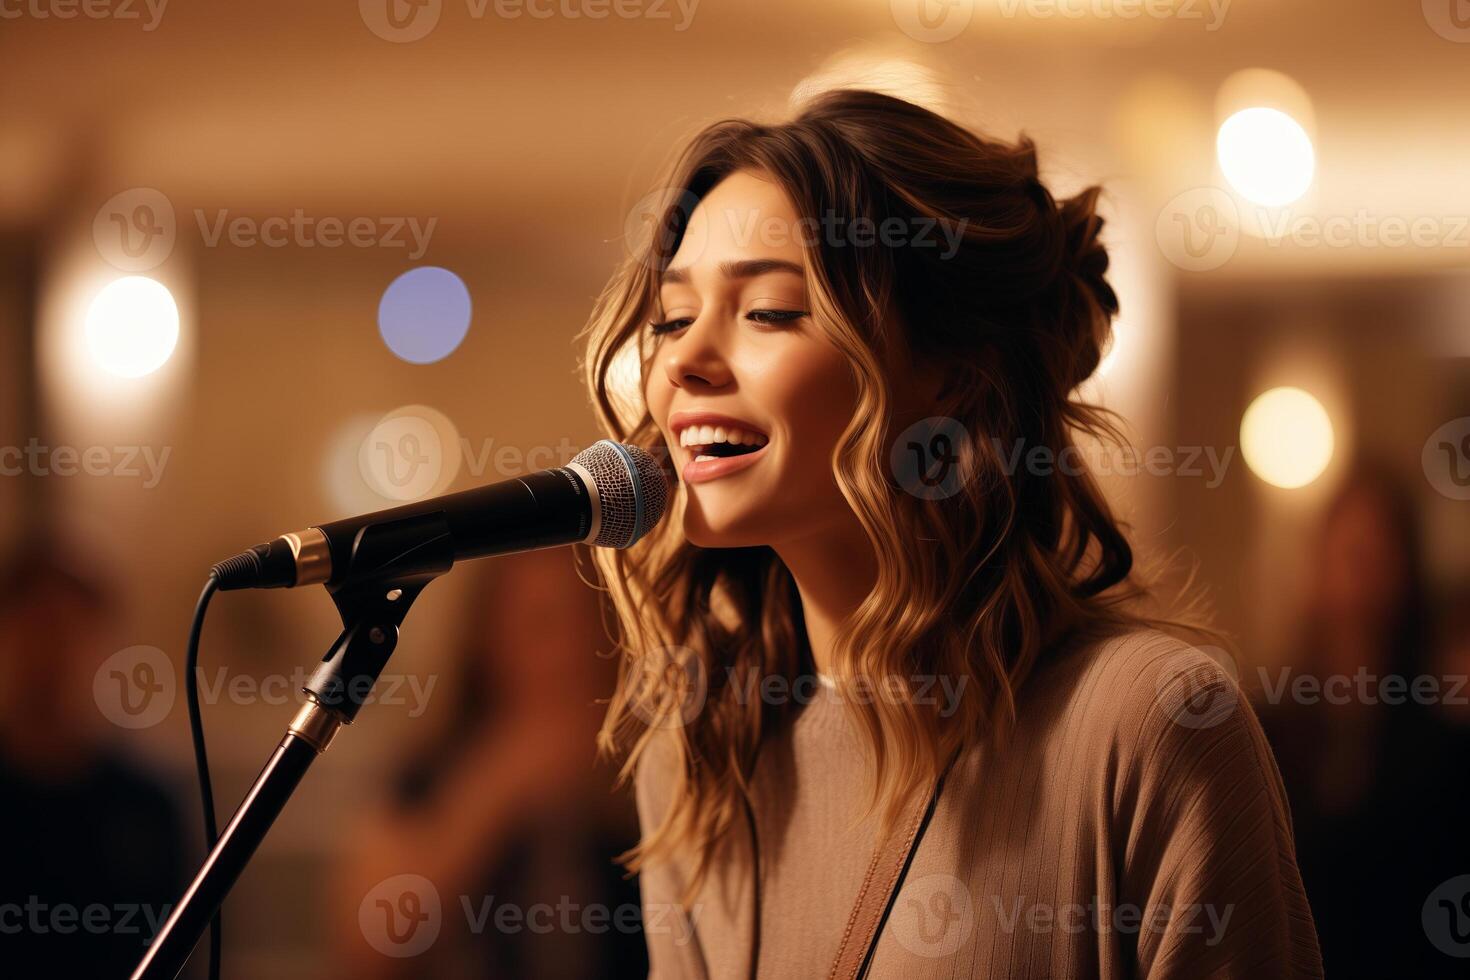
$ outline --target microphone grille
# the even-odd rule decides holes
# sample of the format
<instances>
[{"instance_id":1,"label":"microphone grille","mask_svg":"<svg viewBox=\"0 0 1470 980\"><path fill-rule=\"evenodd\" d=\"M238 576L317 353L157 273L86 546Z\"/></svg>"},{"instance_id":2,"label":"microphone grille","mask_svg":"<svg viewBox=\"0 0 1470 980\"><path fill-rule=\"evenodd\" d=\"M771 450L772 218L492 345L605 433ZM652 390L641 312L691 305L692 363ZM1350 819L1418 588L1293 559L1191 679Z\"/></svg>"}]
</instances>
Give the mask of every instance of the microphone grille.
<instances>
[{"instance_id":1,"label":"microphone grille","mask_svg":"<svg viewBox=\"0 0 1470 980\"><path fill-rule=\"evenodd\" d=\"M662 468L652 455L640 447L620 444L604 438L584 450L572 459L591 474L600 504L600 530L592 545L602 547L627 548L640 539L660 521L667 505L668 489Z\"/></svg>"}]
</instances>

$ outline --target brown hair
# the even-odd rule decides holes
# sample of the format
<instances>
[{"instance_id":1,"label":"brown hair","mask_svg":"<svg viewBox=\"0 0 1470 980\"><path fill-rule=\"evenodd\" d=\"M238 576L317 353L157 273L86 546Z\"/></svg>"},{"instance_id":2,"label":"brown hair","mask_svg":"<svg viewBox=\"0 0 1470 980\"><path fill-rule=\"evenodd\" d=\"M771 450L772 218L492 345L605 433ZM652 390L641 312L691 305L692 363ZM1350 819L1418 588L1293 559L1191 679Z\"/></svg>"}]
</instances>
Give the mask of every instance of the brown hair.
<instances>
[{"instance_id":1,"label":"brown hair","mask_svg":"<svg viewBox=\"0 0 1470 980\"><path fill-rule=\"evenodd\" d=\"M851 362L860 393L856 412L832 454L834 476L871 540L880 567L876 586L837 636L834 672L841 685L924 672L966 679L966 695L951 718L912 700L853 699L874 763L873 801L890 821L906 798L929 783L955 749L1005 727L1015 714L1015 692L1037 659L1067 636L1107 632L1143 621L1123 601L1140 593L1129 581L1133 552L1096 484L1081 464L1044 473L1013 466L1007 446L1043 447L1078 458L1073 433L1116 437L1104 411L1074 399L1073 390L1097 368L1119 302L1108 282L1097 186L1059 203L1038 178L1035 145L1023 136L1015 145L985 138L917 105L873 92L844 90L817 97L789 122L773 125L727 119L696 134L671 167L649 239L631 253L600 297L587 329L584 369L602 423L610 436L662 453L662 437L636 392L619 385L620 366L647 361L646 324L658 307L658 275L675 253L694 204L737 170L759 171L780 184L802 216L840 215L957 225L963 233L954 252L915 246L838 247L828 240L806 245L812 317ZM666 818L626 857L631 867L678 852L694 856L693 889L735 818L761 739L794 709L745 698L738 676L797 676L811 668L794 580L771 548L703 549L690 545L671 518L631 550L596 554L621 626L621 676L602 731L602 747L626 752L624 776L633 770L657 729L668 729L676 756L674 797ZM918 362L940 366L945 390L931 414L955 419L971 437L960 447L968 480L954 496L931 500L901 491L889 469L891 393L884 366L899 345ZM687 699L691 678L704 697L693 714Z\"/></svg>"}]
</instances>

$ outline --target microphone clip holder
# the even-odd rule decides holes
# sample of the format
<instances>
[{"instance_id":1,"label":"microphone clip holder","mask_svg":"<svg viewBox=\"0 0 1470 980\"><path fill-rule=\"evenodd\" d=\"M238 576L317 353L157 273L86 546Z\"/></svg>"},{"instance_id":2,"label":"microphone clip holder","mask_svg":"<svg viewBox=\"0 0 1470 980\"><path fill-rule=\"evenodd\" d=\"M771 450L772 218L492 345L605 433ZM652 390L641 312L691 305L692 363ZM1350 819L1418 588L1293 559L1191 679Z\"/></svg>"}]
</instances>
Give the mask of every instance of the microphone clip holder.
<instances>
[{"instance_id":1,"label":"microphone clip holder","mask_svg":"<svg viewBox=\"0 0 1470 980\"><path fill-rule=\"evenodd\" d=\"M364 527L352 541L351 552L327 586L344 628L303 688L306 698L283 738L214 845L188 889L172 911L131 976L132 980L174 980L182 971L198 941L312 763L329 746L342 726L352 724L398 642L404 617L424 588L453 565L452 540L444 513L433 513Z\"/></svg>"}]
</instances>

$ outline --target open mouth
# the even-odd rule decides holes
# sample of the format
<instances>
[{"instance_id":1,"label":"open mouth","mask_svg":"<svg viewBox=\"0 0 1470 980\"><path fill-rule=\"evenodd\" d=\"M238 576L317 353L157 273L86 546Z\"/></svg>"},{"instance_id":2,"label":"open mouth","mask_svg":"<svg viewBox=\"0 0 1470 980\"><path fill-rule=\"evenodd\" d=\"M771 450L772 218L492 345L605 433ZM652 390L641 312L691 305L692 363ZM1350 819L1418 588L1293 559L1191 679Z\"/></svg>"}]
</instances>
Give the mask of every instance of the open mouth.
<instances>
[{"instance_id":1,"label":"open mouth","mask_svg":"<svg viewBox=\"0 0 1470 980\"><path fill-rule=\"evenodd\" d=\"M693 425L680 432L680 445L689 451L696 462L707 460L736 457L751 454L763 448L769 441L764 434L742 429L719 426Z\"/></svg>"},{"instance_id":2,"label":"open mouth","mask_svg":"<svg viewBox=\"0 0 1470 980\"><path fill-rule=\"evenodd\" d=\"M762 447L754 445L741 445L721 443L715 443L693 448L695 460L718 458L727 458L745 455L755 452Z\"/></svg>"}]
</instances>

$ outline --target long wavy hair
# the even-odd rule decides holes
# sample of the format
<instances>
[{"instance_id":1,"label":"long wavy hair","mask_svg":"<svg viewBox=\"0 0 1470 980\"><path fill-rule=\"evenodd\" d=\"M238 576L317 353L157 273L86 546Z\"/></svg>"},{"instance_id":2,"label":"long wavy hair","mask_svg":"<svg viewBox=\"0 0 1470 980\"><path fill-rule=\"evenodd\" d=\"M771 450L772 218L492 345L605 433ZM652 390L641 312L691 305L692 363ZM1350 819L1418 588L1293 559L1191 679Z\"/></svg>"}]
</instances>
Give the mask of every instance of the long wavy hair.
<instances>
[{"instance_id":1,"label":"long wavy hair","mask_svg":"<svg viewBox=\"0 0 1470 980\"><path fill-rule=\"evenodd\" d=\"M722 120L700 131L673 161L646 230L602 292L586 329L583 372L607 435L668 459L668 450L641 397L652 348L646 326L659 312L659 275L676 252L694 205L727 175L746 169L776 180L805 219L833 215L961 229L957 249L818 241L804 244L812 318L849 361L860 393L851 421L830 454L835 479L870 540L879 565L876 586L836 636L832 674L847 692L891 678L948 676L966 685L951 715L919 698L849 697L871 752L872 798L888 828L914 793L926 790L955 751L1013 722L1018 688L1038 659L1068 637L1105 634L1139 622L1131 547L1073 442L1080 432L1110 440L1120 437L1107 412L1076 399L1074 390L1096 369L1119 304L1109 283L1096 185L1059 202L1039 179L1035 145L1023 135L1014 145L983 137L915 104L868 91L842 90L816 97L787 123ZM678 854L692 858L691 891L707 874L720 843L739 816L760 743L798 709L793 700L751 697L751 678L783 677L790 683L812 671L799 598L792 576L770 547L709 549L692 546L681 534L679 492L670 518L628 551L597 550L598 571L617 611L619 678L600 737L601 748L621 755L626 780L660 731L671 736L675 788L668 812L623 859L631 870ZM959 492L937 500L903 491L889 466L893 391L886 369L898 349L915 362L938 365L945 383L930 415L954 419L970 437L955 447L967 479ZM1047 448L1066 464L1045 471L1015 464L1015 446Z\"/></svg>"}]
</instances>

